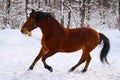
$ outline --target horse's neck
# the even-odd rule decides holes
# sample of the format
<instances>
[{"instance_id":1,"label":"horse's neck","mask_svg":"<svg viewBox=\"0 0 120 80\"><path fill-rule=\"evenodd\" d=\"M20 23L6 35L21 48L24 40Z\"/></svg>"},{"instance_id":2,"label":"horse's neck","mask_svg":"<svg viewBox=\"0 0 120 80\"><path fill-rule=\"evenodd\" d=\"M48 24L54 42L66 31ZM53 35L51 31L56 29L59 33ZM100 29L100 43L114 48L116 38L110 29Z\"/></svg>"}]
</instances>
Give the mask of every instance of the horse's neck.
<instances>
[{"instance_id":1,"label":"horse's neck","mask_svg":"<svg viewBox=\"0 0 120 80\"><path fill-rule=\"evenodd\" d=\"M40 23L39 27L41 30L43 35L48 34L50 34L48 32L49 28L45 22L42 22L42 24Z\"/></svg>"},{"instance_id":2,"label":"horse's neck","mask_svg":"<svg viewBox=\"0 0 120 80\"><path fill-rule=\"evenodd\" d=\"M55 34L53 35L58 34L63 34L64 32L64 27L57 22L55 22L51 20L45 21L43 20L41 25L40 23L40 27L42 31L43 35L48 35L46 36L53 34L51 35Z\"/></svg>"}]
</instances>

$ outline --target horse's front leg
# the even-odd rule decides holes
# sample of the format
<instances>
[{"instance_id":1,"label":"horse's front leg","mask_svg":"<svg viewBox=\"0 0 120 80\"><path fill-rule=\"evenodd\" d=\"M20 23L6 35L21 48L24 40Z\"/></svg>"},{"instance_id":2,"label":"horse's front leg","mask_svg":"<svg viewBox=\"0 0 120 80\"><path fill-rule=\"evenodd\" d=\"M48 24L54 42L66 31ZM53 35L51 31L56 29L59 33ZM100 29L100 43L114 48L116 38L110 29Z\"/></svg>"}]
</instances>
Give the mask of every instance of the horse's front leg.
<instances>
[{"instance_id":1,"label":"horse's front leg","mask_svg":"<svg viewBox=\"0 0 120 80\"><path fill-rule=\"evenodd\" d=\"M31 65L28 70L33 70L34 67L38 60L45 54L46 50L44 47L42 47L39 53Z\"/></svg>"},{"instance_id":2,"label":"horse's front leg","mask_svg":"<svg viewBox=\"0 0 120 80\"><path fill-rule=\"evenodd\" d=\"M44 67L50 71L50 72L54 72L53 71L52 67L47 64L46 61L47 58L55 54L57 52L53 50L50 50L46 53L47 54L42 57L42 61L44 65Z\"/></svg>"}]
</instances>

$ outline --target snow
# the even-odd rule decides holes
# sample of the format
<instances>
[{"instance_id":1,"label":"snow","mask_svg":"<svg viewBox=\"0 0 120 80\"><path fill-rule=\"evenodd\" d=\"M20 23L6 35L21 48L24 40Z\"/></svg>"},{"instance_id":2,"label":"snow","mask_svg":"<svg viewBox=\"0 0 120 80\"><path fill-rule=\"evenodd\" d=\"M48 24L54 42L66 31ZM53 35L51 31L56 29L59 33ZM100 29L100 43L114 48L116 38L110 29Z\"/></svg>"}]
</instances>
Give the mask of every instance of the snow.
<instances>
[{"instance_id":1,"label":"snow","mask_svg":"<svg viewBox=\"0 0 120 80\"><path fill-rule=\"evenodd\" d=\"M120 80L120 56L120 48L119 50L120 44L120 31L116 30L117 29L107 30L97 30L103 33L110 39L111 47L110 51L108 55L108 60L110 63L110 65L100 63L99 54L102 47L102 45L98 45L91 53L92 59L87 72L85 73L81 73L82 68L83 70L84 64L80 65L76 70L70 73L68 71L71 67L77 63L80 57L82 52L81 50L73 53L71 54L61 54L59 53L47 59L47 63L51 66L53 67L53 72L51 73L43 67L41 60L37 63L32 71L27 71L28 68L33 61L34 59L37 55L38 54L41 47L41 33L39 29L32 31L34 37L28 37L22 34L21 33L19 29L15 30L11 29L7 29L3 30L0 30L0 80Z\"/></svg>"}]
</instances>

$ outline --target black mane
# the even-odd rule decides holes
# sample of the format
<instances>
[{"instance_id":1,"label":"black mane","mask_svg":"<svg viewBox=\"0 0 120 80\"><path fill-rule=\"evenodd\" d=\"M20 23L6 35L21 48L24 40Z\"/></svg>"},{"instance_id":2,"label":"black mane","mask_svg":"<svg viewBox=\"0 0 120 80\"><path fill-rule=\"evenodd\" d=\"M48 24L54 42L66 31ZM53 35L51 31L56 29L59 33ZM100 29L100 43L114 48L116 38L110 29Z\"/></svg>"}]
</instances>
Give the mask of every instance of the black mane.
<instances>
[{"instance_id":1,"label":"black mane","mask_svg":"<svg viewBox=\"0 0 120 80\"><path fill-rule=\"evenodd\" d=\"M49 17L47 16L52 17L53 17L52 13L45 12L39 11L36 12L35 21L37 22L44 17Z\"/></svg>"}]
</instances>

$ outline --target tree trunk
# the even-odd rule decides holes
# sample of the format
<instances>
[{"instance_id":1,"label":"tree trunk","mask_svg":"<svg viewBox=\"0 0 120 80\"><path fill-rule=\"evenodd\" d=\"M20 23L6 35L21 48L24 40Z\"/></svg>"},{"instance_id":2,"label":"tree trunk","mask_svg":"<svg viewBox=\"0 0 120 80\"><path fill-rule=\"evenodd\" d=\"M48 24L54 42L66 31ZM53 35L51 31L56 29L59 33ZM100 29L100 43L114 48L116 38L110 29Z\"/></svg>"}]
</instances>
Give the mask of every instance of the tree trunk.
<instances>
[{"instance_id":1,"label":"tree trunk","mask_svg":"<svg viewBox=\"0 0 120 80\"><path fill-rule=\"evenodd\" d=\"M118 25L120 31L120 0L119 0L118 7L119 18L118 19Z\"/></svg>"},{"instance_id":2,"label":"tree trunk","mask_svg":"<svg viewBox=\"0 0 120 80\"><path fill-rule=\"evenodd\" d=\"M108 2L108 0L103 0L103 7L105 8L109 8L110 6Z\"/></svg>"},{"instance_id":3,"label":"tree trunk","mask_svg":"<svg viewBox=\"0 0 120 80\"><path fill-rule=\"evenodd\" d=\"M46 7L48 5L48 1L46 0L45 1Z\"/></svg>"},{"instance_id":4,"label":"tree trunk","mask_svg":"<svg viewBox=\"0 0 120 80\"><path fill-rule=\"evenodd\" d=\"M26 0L25 7L26 18L27 20L28 16L27 9L28 11L28 6L27 6L29 2L29 0Z\"/></svg>"},{"instance_id":5,"label":"tree trunk","mask_svg":"<svg viewBox=\"0 0 120 80\"><path fill-rule=\"evenodd\" d=\"M38 4L38 8L42 7L41 6L41 2L39 0Z\"/></svg>"},{"instance_id":6,"label":"tree trunk","mask_svg":"<svg viewBox=\"0 0 120 80\"><path fill-rule=\"evenodd\" d=\"M67 28L70 28L71 20L71 6L69 6L73 3L73 0L69 0L69 4L71 4L68 6L67 6L69 10L68 15L68 21Z\"/></svg>"},{"instance_id":7,"label":"tree trunk","mask_svg":"<svg viewBox=\"0 0 120 80\"><path fill-rule=\"evenodd\" d=\"M69 11L68 14L68 23L67 28L70 28L71 18L71 11Z\"/></svg>"},{"instance_id":8,"label":"tree trunk","mask_svg":"<svg viewBox=\"0 0 120 80\"><path fill-rule=\"evenodd\" d=\"M82 16L81 23L81 27L84 27L85 16L85 12L86 6L85 4L86 0L83 0L82 10L81 15Z\"/></svg>"},{"instance_id":9,"label":"tree trunk","mask_svg":"<svg viewBox=\"0 0 120 80\"><path fill-rule=\"evenodd\" d=\"M10 12L10 2L12 1L8 0L7 1L7 7L8 15Z\"/></svg>"},{"instance_id":10,"label":"tree trunk","mask_svg":"<svg viewBox=\"0 0 120 80\"><path fill-rule=\"evenodd\" d=\"M9 24L10 26L10 5L11 1L9 0L7 0L7 4L6 8L7 12L5 24L5 25L7 28Z\"/></svg>"},{"instance_id":11,"label":"tree trunk","mask_svg":"<svg viewBox=\"0 0 120 80\"><path fill-rule=\"evenodd\" d=\"M87 17L86 17L88 21L87 26L88 28L90 25L89 21L90 23L90 1L92 0L87 0L87 10L88 8L87 13Z\"/></svg>"},{"instance_id":12,"label":"tree trunk","mask_svg":"<svg viewBox=\"0 0 120 80\"><path fill-rule=\"evenodd\" d=\"M61 0L60 2L61 4L60 9L61 7L61 17L62 15L61 20L61 24L64 25L64 20L63 9L63 1L65 0Z\"/></svg>"}]
</instances>

